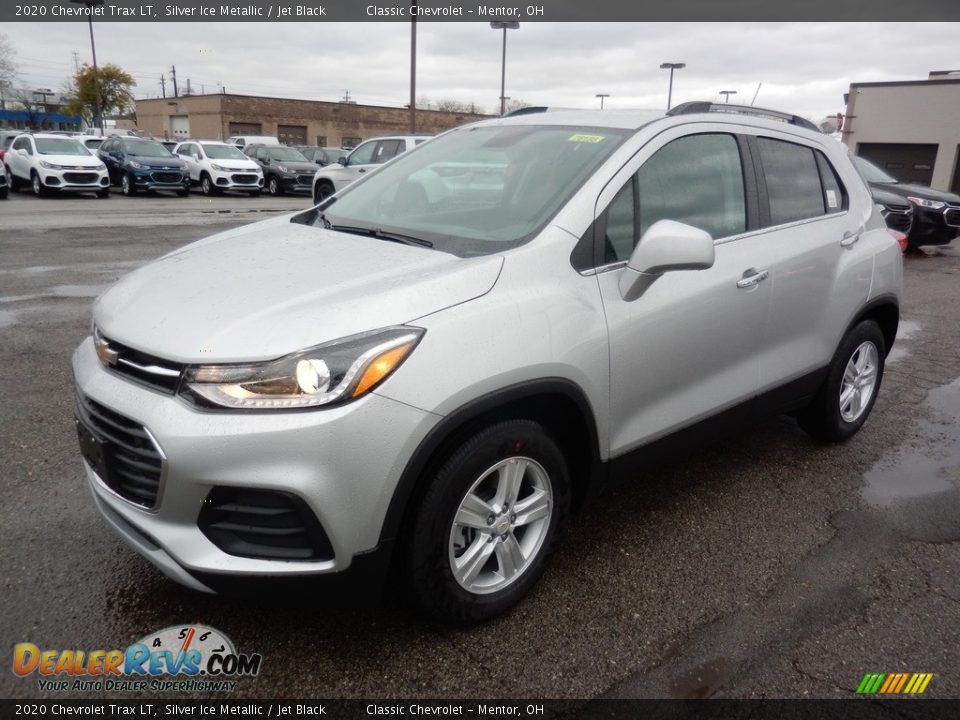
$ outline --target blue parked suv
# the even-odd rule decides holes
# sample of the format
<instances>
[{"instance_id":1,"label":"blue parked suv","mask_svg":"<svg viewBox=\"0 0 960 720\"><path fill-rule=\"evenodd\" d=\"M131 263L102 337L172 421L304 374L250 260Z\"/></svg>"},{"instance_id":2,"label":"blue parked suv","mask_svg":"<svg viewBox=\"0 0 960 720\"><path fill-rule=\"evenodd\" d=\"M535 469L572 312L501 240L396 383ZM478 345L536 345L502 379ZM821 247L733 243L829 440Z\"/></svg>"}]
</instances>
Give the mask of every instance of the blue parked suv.
<instances>
[{"instance_id":1,"label":"blue parked suv","mask_svg":"<svg viewBox=\"0 0 960 720\"><path fill-rule=\"evenodd\" d=\"M129 196L135 195L139 191L162 190L172 190L182 197L187 196L190 190L190 177L184 162L155 140L136 137L125 136L109 138L98 148L98 155L106 165L109 173L111 184L120 186L123 194Z\"/></svg>"}]
</instances>

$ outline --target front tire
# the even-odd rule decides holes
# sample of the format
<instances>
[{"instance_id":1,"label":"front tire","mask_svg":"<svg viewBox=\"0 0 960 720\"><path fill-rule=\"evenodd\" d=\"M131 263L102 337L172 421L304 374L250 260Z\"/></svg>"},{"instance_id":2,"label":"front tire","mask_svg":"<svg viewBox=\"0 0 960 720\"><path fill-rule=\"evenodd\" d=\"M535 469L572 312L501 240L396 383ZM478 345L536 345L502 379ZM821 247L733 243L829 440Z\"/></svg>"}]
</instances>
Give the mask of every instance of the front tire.
<instances>
[{"instance_id":1,"label":"front tire","mask_svg":"<svg viewBox=\"0 0 960 720\"><path fill-rule=\"evenodd\" d=\"M465 441L442 463L414 516L408 546L409 576L417 605L431 617L450 624L463 625L484 621L504 612L525 596L543 573L570 505L570 481L566 460L558 446L540 424L529 420L509 420L487 427Z\"/></svg>"},{"instance_id":2,"label":"front tire","mask_svg":"<svg viewBox=\"0 0 960 720\"><path fill-rule=\"evenodd\" d=\"M276 176L272 176L269 180L267 185L268 193L272 196L279 196L283 194L283 190Z\"/></svg>"},{"instance_id":3,"label":"front tire","mask_svg":"<svg viewBox=\"0 0 960 720\"><path fill-rule=\"evenodd\" d=\"M213 183L211 177L207 174L202 174L200 182L201 193L206 196L213 196L219 194L219 190Z\"/></svg>"},{"instance_id":4,"label":"front tire","mask_svg":"<svg viewBox=\"0 0 960 720\"><path fill-rule=\"evenodd\" d=\"M329 197L334 194L335 190L331 182L323 181L317 184L314 196L314 203L319 204Z\"/></svg>"},{"instance_id":5,"label":"front tire","mask_svg":"<svg viewBox=\"0 0 960 720\"><path fill-rule=\"evenodd\" d=\"M96 191L97 198L104 199L110 197L110 190L108 186L107 188L103 188Z\"/></svg>"},{"instance_id":6,"label":"front tire","mask_svg":"<svg viewBox=\"0 0 960 720\"><path fill-rule=\"evenodd\" d=\"M886 347L884 336L878 324L872 320L865 320L856 325L842 340L831 362L826 380L811 403L798 417L800 425L808 434L817 439L830 442L839 442L847 439L856 433L866 421L876 400L883 376Z\"/></svg>"},{"instance_id":7,"label":"front tire","mask_svg":"<svg viewBox=\"0 0 960 720\"><path fill-rule=\"evenodd\" d=\"M133 177L128 173L124 173L121 178L121 192L124 196L131 197L137 195L137 189Z\"/></svg>"},{"instance_id":8,"label":"front tire","mask_svg":"<svg viewBox=\"0 0 960 720\"><path fill-rule=\"evenodd\" d=\"M39 198L46 197L48 194L47 188L43 184L39 175L35 171L31 176L31 183L33 194Z\"/></svg>"}]
</instances>

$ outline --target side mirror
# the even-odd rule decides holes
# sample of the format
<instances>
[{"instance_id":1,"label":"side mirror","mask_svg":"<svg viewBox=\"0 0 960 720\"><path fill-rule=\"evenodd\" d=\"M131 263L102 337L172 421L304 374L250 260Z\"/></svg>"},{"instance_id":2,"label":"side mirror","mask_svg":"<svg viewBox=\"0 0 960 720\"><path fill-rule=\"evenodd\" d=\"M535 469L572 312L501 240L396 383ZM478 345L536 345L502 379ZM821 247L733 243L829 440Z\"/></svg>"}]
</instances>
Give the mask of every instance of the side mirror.
<instances>
[{"instance_id":1,"label":"side mirror","mask_svg":"<svg viewBox=\"0 0 960 720\"><path fill-rule=\"evenodd\" d=\"M270 157L266 156L259 160L264 164L269 165L271 161Z\"/></svg>"},{"instance_id":2,"label":"side mirror","mask_svg":"<svg viewBox=\"0 0 960 720\"><path fill-rule=\"evenodd\" d=\"M342 156L338 158L337 163L341 165L342 166L346 166L347 164L347 158L344 156Z\"/></svg>"},{"instance_id":3,"label":"side mirror","mask_svg":"<svg viewBox=\"0 0 960 720\"><path fill-rule=\"evenodd\" d=\"M640 239L620 277L619 288L624 301L632 301L640 297L653 282L666 272L685 270L703 270L713 266L715 259L713 240L709 233L689 225L670 220L660 220L650 227Z\"/></svg>"},{"instance_id":4,"label":"side mirror","mask_svg":"<svg viewBox=\"0 0 960 720\"><path fill-rule=\"evenodd\" d=\"M28 157L29 153L27 149L21 148L17 150L17 153L24 157Z\"/></svg>"}]
</instances>

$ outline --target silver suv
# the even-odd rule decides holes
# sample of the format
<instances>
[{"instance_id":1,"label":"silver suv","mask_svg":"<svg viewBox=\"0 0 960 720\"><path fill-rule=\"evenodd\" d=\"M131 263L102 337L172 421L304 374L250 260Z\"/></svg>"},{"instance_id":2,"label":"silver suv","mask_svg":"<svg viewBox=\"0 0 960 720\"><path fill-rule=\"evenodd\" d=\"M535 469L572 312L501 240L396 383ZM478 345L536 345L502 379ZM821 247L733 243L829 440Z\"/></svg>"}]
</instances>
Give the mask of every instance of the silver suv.
<instances>
[{"instance_id":1,"label":"silver suv","mask_svg":"<svg viewBox=\"0 0 960 720\"><path fill-rule=\"evenodd\" d=\"M760 411L797 413L801 426L817 438L840 442L858 431L871 412L898 324L902 255L844 147L795 116L700 103L681 106L666 115L640 112L550 112L479 122L434 138L308 211L231 230L189 245L126 276L94 304L94 332L74 353L78 431L92 498L107 521L131 546L180 583L208 592L295 576L383 579L390 567L425 611L448 622L476 622L500 613L518 601L540 577L566 518L605 477L643 477L636 469L667 443Z\"/></svg>"},{"instance_id":2,"label":"silver suv","mask_svg":"<svg viewBox=\"0 0 960 720\"><path fill-rule=\"evenodd\" d=\"M313 195L315 203L319 203L393 158L410 150L427 140L429 136L418 136L396 136L376 138L363 142L333 163L322 167L315 175L313 181Z\"/></svg>"}]
</instances>

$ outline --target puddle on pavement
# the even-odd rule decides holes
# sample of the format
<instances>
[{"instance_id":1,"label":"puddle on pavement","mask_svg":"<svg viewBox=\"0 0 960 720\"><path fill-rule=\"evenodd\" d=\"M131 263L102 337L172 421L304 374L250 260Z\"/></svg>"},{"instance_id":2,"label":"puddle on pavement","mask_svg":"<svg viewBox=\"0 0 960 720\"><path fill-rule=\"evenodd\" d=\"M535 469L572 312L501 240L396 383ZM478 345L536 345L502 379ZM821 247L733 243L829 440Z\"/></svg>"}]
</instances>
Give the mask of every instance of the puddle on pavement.
<instances>
[{"instance_id":1,"label":"puddle on pavement","mask_svg":"<svg viewBox=\"0 0 960 720\"><path fill-rule=\"evenodd\" d=\"M718 692L733 674L733 668L729 662L722 658L717 658L693 669L670 684L670 697L676 699L702 699L711 697Z\"/></svg>"},{"instance_id":2,"label":"puddle on pavement","mask_svg":"<svg viewBox=\"0 0 960 720\"><path fill-rule=\"evenodd\" d=\"M892 526L911 539L927 542L950 542L960 539L960 378L947 385L930 391L925 405L931 409L931 417L918 422L918 442L902 446L874 466L866 475L862 495L868 504L882 511Z\"/></svg>"},{"instance_id":3,"label":"puddle on pavement","mask_svg":"<svg viewBox=\"0 0 960 720\"><path fill-rule=\"evenodd\" d=\"M0 303L24 302L47 298L79 298L96 297L102 293L107 287L106 285L59 285L40 293L0 297Z\"/></svg>"},{"instance_id":4,"label":"puddle on pavement","mask_svg":"<svg viewBox=\"0 0 960 720\"><path fill-rule=\"evenodd\" d=\"M902 320L899 325L895 342L886 359L885 364L890 365L898 362L911 355L910 351L903 343L913 338L922 328L919 322L907 320Z\"/></svg>"}]
</instances>

